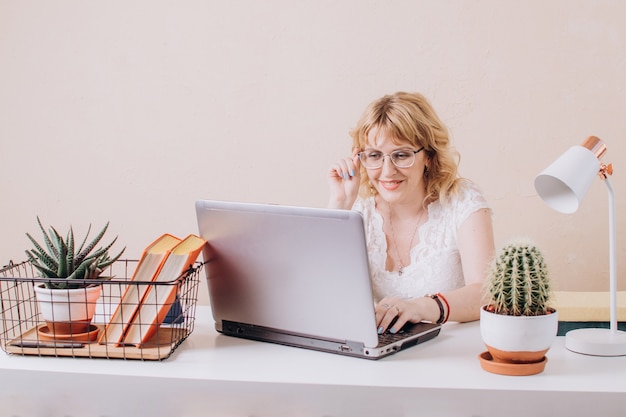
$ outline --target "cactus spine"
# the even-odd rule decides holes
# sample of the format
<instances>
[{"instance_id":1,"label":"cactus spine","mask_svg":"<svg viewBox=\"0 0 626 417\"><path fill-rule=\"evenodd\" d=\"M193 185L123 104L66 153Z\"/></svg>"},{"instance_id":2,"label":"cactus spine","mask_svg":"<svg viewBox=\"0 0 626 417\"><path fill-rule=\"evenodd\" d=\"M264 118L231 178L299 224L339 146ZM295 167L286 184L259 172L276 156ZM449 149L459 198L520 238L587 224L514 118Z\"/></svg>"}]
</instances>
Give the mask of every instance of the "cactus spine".
<instances>
[{"instance_id":1,"label":"cactus spine","mask_svg":"<svg viewBox=\"0 0 626 417\"><path fill-rule=\"evenodd\" d=\"M511 242L503 247L491 266L488 277L488 293L490 300L490 310L497 314L521 316L534 316L548 314L552 311L548 304L551 295L548 271L541 251L530 241L519 240Z\"/></svg>"}]
</instances>

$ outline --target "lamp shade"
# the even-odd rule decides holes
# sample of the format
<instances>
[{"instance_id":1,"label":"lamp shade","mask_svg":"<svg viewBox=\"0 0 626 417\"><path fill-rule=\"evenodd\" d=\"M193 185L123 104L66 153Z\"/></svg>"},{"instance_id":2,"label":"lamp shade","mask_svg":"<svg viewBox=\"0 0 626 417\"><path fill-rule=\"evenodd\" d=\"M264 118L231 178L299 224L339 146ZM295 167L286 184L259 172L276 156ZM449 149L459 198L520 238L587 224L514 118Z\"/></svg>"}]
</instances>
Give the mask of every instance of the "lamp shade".
<instances>
[{"instance_id":1,"label":"lamp shade","mask_svg":"<svg viewBox=\"0 0 626 417\"><path fill-rule=\"evenodd\" d=\"M592 183L600 171L600 162L596 154L586 147L582 146L574 146L569 149L535 178L535 189L544 202L553 209L562 213L572 213L576 211Z\"/></svg>"}]
</instances>

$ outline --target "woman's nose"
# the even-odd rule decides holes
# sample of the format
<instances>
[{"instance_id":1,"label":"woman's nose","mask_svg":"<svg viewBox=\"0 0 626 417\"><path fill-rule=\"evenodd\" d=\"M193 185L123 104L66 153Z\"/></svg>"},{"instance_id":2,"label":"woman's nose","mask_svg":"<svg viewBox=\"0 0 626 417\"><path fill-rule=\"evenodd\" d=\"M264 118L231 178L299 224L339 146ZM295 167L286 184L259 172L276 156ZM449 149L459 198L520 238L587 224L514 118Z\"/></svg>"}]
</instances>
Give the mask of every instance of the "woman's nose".
<instances>
[{"instance_id":1,"label":"woman's nose","mask_svg":"<svg viewBox=\"0 0 626 417\"><path fill-rule=\"evenodd\" d=\"M396 171L397 170L395 165L392 160L390 155L384 155L383 158L383 163L381 168L382 168L383 173L388 173L386 172L392 173Z\"/></svg>"}]
</instances>

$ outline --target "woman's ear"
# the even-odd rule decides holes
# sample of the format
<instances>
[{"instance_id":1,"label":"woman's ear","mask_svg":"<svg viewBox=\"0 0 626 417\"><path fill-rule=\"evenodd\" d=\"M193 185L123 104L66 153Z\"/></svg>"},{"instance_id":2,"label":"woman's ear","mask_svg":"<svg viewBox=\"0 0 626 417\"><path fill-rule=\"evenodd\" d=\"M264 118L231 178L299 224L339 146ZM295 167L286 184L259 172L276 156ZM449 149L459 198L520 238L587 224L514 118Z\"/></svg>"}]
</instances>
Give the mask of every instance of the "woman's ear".
<instances>
[{"instance_id":1,"label":"woman's ear","mask_svg":"<svg viewBox=\"0 0 626 417\"><path fill-rule=\"evenodd\" d=\"M430 156L427 155L426 159L424 163L424 175L426 178L429 174L430 167L429 166L431 162L431 160Z\"/></svg>"}]
</instances>

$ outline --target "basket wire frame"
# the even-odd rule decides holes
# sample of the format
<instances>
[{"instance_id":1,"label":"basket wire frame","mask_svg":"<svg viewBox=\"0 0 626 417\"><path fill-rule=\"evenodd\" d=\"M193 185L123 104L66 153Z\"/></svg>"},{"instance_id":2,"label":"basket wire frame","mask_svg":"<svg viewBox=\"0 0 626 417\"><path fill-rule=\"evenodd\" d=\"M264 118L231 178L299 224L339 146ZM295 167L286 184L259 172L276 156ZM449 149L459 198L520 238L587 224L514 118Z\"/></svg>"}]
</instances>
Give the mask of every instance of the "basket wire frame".
<instances>
[{"instance_id":1,"label":"basket wire frame","mask_svg":"<svg viewBox=\"0 0 626 417\"><path fill-rule=\"evenodd\" d=\"M101 274L109 279L77 280L80 284L99 284L101 289L90 328L86 334L88 339L77 339L73 337L63 339L46 333L47 324L43 319L34 288L38 284L59 279L37 278L37 272L30 262L12 263L0 269L0 347L8 354L66 357L78 357L116 359L157 360L167 359L175 350L194 330L200 273L203 265L197 262L175 280L164 282L132 281L132 275L138 264L138 260L118 260ZM137 286L138 293L143 293L144 289L157 292L174 290L176 294L175 300L167 305L143 305L141 312L148 312L135 323L141 336L146 332L153 318L161 308L166 308L168 312L164 320L156 329L155 335L141 345L120 343L100 338L121 301L136 305L138 300L128 300L123 298L129 286ZM120 317L120 326L131 317Z\"/></svg>"}]
</instances>

